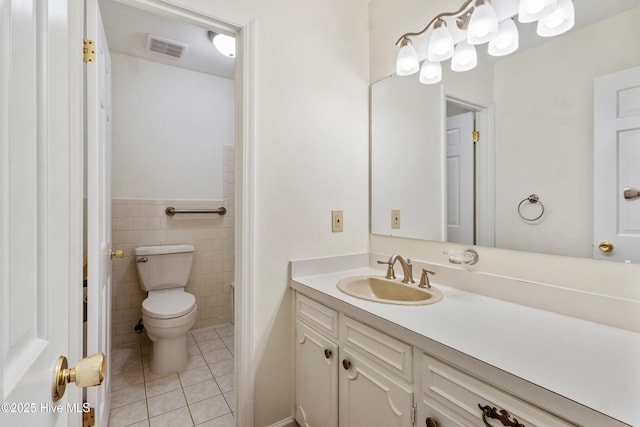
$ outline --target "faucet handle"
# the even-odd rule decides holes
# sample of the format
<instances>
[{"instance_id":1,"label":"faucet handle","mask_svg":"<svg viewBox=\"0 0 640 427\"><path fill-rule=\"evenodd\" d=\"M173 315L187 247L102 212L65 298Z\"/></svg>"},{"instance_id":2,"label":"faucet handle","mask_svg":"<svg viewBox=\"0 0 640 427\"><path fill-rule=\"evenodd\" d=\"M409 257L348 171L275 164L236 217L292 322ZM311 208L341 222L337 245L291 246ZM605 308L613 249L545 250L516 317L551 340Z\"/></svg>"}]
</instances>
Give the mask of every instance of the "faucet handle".
<instances>
[{"instance_id":1,"label":"faucet handle","mask_svg":"<svg viewBox=\"0 0 640 427\"><path fill-rule=\"evenodd\" d=\"M420 282L418 286L421 288L431 288L431 286L428 275L430 274L433 275L437 274L433 271L429 270L423 268L422 271Z\"/></svg>"},{"instance_id":2,"label":"faucet handle","mask_svg":"<svg viewBox=\"0 0 640 427\"><path fill-rule=\"evenodd\" d=\"M377 263L380 264L385 264L388 266L385 278L388 279L396 279L395 272L393 268L393 263L389 261L382 261L378 260Z\"/></svg>"}]
</instances>

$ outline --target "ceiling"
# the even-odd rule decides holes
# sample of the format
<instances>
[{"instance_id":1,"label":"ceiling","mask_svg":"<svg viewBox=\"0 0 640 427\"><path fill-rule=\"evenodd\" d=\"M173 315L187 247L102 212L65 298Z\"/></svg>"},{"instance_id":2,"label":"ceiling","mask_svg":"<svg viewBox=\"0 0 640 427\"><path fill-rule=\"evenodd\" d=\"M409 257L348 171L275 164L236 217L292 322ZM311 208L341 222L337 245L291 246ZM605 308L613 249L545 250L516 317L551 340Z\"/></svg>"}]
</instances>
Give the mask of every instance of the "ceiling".
<instances>
[{"instance_id":1,"label":"ceiling","mask_svg":"<svg viewBox=\"0 0 640 427\"><path fill-rule=\"evenodd\" d=\"M209 29L196 26L187 23L157 15L132 7L121 4L114 0L99 0L100 9L110 51L128 55L230 79L235 79L235 59L222 55L210 42L208 36ZM179 59L146 50L146 46L148 33L188 45L185 54Z\"/></svg>"},{"instance_id":2,"label":"ceiling","mask_svg":"<svg viewBox=\"0 0 640 427\"><path fill-rule=\"evenodd\" d=\"M208 39L208 29L150 13L136 8L124 5L114 0L99 0L105 30L111 51L231 79L235 78L235 59L224 56L215 49ZM612 16L632 8L640 7L640 0L574 0L576 12L576 28L591 24L606 17ZM146 45L148 33L188 45L185 55L179 59L148 51ZM520 38L520 51L548 40L535 35L535 25L527 24L519 24ZM508 5L516 0L493 0L494 6ZM480 56L487 60L495 60L479 51ZM456 6L459 2L452 1Z\"/></svg>"}]
</instances>

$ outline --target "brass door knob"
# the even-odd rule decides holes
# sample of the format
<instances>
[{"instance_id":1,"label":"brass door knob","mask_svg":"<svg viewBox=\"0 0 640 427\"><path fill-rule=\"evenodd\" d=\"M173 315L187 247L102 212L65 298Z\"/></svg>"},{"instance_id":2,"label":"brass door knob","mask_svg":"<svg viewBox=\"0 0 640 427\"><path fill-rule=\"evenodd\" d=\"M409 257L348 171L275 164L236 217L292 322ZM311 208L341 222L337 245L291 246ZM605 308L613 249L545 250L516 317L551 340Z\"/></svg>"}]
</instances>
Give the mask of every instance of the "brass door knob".
<instances>
[{"instance_id":1,"label":"brass door knob","mask_svg":"<svg viewBox=\"0 0 640 427\"><path fill-rule=\"evenodd\" d=\"M332 356L332 351L328 349L324 349L324 356L326 359L330 359Z\"/></svg>"},{"instance_id":2,"label":"brass door knob","mask_svg":"<svg viewBox=\"0 0 640 427\"><path fill-rule=\"evenodd\" d=\"M104 353L98 353L80 360L75 368L68 368L67 358L63 355L58 358L54 372L52 391L52 397L54 402L58 401L64 394L68 383L73 382L79 387L87 387L100 385L104 381L106 365Z\"/></svg>"},{"instance_id":3,"label":"brass door knob","mask_svg":"<svg viewBox=\"0 0 640 427\"><path fill-rule=\"evenodd\" d=\"M599 247L600 251L605 252L605 253L612 252L614 248L614 244L610 242L608 242L604 241L606 242L601 242L598 247Z\"/></svg>"},{"instance_id":4,"label":"brass door knob","mask_svg":"<svg viewBox=\"0 0 640 427\"><path fill-rule=\"evenodd\" d=\"M347 359L343 359L342 365L345 370L349 370L351 367L351 362Z\"/></svg>"},{"instance_id":5,"label":"brass door knob","mask_svg":"<svg viewBox=\"0 0 640 427\"><path fill-rule=\"evenodd\" d=\"M111 249L110 256L111 259L115 258L113 257L119 258L123 258L124 254L124 251L120 249Z\"/></svg>"}]
</instances>

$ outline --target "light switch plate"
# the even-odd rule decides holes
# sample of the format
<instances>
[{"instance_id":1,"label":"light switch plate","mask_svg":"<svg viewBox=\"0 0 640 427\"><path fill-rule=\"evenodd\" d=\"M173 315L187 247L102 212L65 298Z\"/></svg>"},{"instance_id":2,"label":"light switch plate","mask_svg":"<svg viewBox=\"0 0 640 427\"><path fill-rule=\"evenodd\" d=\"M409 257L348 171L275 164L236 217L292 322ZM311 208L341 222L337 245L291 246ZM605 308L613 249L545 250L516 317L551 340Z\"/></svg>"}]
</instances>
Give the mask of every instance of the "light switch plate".
<instances>
[{"instance_id":1,"label":"light switch plate","mask_svg":"<svg viewBox=\"0 0 640 427\"><path fill-rule=\"evenodd\" d=\"M391 228L394 229L399 229L400 227L400 210L392 210L391 213Z\"/></svg>"},{"instance_id":2,"label":"light switch plate","mask_svg":"<svg viewBox=\"0 0 640 427\"><path fill-rule=\"evenodd\" d=\"M333 210L331 211L332 217L332 232L342 232L343 230L343 211L341 210Z\"/></svg>"}]
</instances>

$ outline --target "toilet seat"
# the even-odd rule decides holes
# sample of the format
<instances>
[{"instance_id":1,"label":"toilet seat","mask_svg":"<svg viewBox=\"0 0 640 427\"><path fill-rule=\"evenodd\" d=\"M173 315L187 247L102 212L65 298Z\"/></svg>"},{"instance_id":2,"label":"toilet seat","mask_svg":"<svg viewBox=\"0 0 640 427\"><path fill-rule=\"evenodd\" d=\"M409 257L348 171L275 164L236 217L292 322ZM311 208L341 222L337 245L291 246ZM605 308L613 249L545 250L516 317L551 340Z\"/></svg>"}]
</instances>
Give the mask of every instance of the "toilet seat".
<instances>
[{"instance_id":1,"label":"toilet seat","mask_svg":"<svg viewBox=\"0 0 640 427\"><path fill-rule=\"evenodd\" d=\"M148 296L142 303L142 312L146 315L158 319L168 319L180 317L186 315L195 309L196 303L195 297L191 294L186 292L150 292Z\"/></svg>"}]
</instances>

